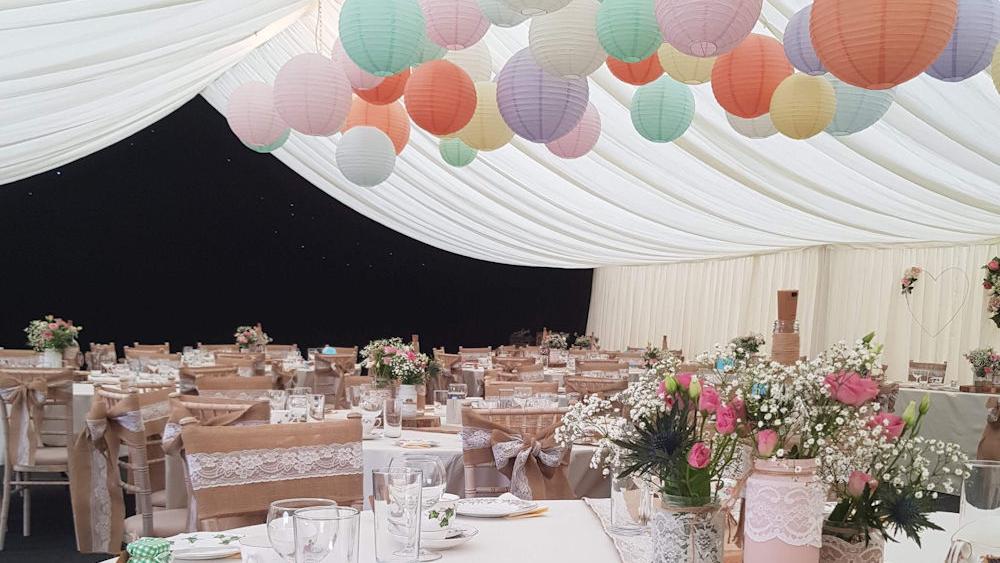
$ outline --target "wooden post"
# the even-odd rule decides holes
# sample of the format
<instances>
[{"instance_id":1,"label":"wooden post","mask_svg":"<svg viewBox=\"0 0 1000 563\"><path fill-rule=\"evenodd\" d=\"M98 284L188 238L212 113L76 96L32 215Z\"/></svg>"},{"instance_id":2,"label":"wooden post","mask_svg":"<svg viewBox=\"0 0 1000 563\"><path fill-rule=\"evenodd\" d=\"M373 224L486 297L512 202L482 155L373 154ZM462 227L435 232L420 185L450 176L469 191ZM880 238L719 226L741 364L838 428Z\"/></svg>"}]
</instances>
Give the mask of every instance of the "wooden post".
<instances>
[{"instance_id":1,"label":"wooden post","mask_svg":"<svg viewBox=\"0 0 1000 563\"><path fill-rule=\"evenodd\" d=\"M668 341L668 337L667 335L663 335L662 337L661 350L665 352L669 351Z\"/></svg>"},{"instance_id":2,"label":"wooden post","mask_svg":"<svg viewBox=\"0 0 1000 563\"><path fill-rule=\"evenodd\" d=\"M778 303L778 322L772 334L772 360L787 365L794 365L800 357L800 334L794 329L797 312L797 302L799 294L799 290L779 290L777 299Z\"/></svg>"},{"instance_id":3,"label":"wooden post","mask_svg":"<svg viewBox=\"0 0 1000 563\"><path fill-rule=\"evenodd\" d=\"M411 337L411 345L415 352L418 353L420 352L419 338L419 334L412 334Z\"/></svg>"}]
</instances>

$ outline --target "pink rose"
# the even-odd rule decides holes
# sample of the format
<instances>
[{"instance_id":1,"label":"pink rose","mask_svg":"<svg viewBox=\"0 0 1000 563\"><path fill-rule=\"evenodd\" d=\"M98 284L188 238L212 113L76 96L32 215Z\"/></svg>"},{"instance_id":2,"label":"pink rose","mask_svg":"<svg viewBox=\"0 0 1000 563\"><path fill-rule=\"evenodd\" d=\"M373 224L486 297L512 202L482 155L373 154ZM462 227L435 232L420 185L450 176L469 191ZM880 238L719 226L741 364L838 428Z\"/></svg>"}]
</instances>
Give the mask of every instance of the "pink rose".
<instances>
[{"instance_id":1,"label":"pink rose","mask_svg":"<svg viewBox=\"0 0 1000 563\"><path fill-rule=\"evenodd\" d=\"M984 281L983 284L984 289L988 289L986 290L992 289L993 285L988 281Z\"/></svg>"},{"instance_id":2,"label":"pink rose","mask_svg":"<svg viewBox=\"0 0 1000 563\"><path fill-rule=\"evenodd\" d=\"M848 493L853 497L860 497L864 492L866 486L873 490L877 487L878 481L872 478L869 474L855 470L850 474L847 487Z\"/></svg>"},{"instance_id":3,"label":"pink rose","mask_svg":"<svg viewBox=\"0 0 1000 563\"><path fill-rule=\"evenodd\" d=\"M720 399L717 391L713 387L705 385L707 386L703 387L699 396L698 410L709 413L715 413L718 409L720 405Z\"/></svg>"},{"instance_id":4,"label":"pink rose","mask_svg":"<svg viewBox=\"0 0 1000 563\"><path fill-rule=\"evenodd\" d=\"M905 278L904 276L901 281L902 286L905 286L903 287L910 285L911 282L909 278Z\"/></svg>"},{"instance_id":5,"label":"pink rose","mask_svg":"<svg viewBox=\"0 0 1000 563\"><path fill-rule=\"evenodd\" d=\"M870 420L867 425L870 428L881 427L887 437L894 440L900 437L906 426L905 421L899 416L892 413L879 413Z\"/></svg>"},{"instance_id":6,"label":"pink rose","mask_svg":"<svg viewBox=\"0 0 1000 563\"><path fill-rule=\"evenodd\" d=\"M857 407L875 399L879 391L878 384L873 380L864 378L855 372L841 371L827 375L824 381L828 387L832 398L837 401L846 405Z\"/></svg>"},{"instance_id":7,"label":"pink rose","mask_svg":"<svg viewBox=\"0 0 1000 563\"><path fill-rule=\"evenodd\" d=\"M680 386L686 390L690 385L693 375L692 373L686 372L684 373L677 374L675 378Z\"/></svg>"},{"instance_id":8,"label":"pink rose","mask_svg":"<svg viewBox=\"0 0 1000 563\"><path fill-rule=\"evenodd\" d=\"M736 424L737 416L734 408L730 405L724 405L717 410L716 417L716 428L719 433L725 435L733 433L736 428Z\"/></svg>"},{"instance_id":9,"label":"pink rose","mask_svg":"<svg viewBox=\"0 0 1000 563\"><path fill-rule=\"evenodd\" d=\"M246 336L242 335L241 335L237 338L237 342L242 344L247 342L247 340Z\"/></svg>"},{"instance_id":10,"label":"pink rose","mask_svg":"<svg viewBox=\"0 0 1000 563\"><path fill-rule=\"evenodd\" d=\"M696 442L688 453L687 460L690 466L696 469L704 469L708 464L711 457L711 449L703 442Z\"/></svg>"},{"instance_id":11,"label":"pink rose","mask_svg":"<svg viewBox=\"0 0 1000 563\"><path fill-rule=\"evenodd\" d=\"M993 271L997 271L1000 267L1000 261L999 263L996 259L989 261L988 266L989 270Z\"/></svg>"},{"instance_id":12,"label":"pink rose","mask_svg":"<svg viewBox=\"0 0 1000 563\"><path fill-rule=\"evenodd\" d=\"M983 370L985 375L990 375L992 374L993 370L991 367L987 366Z\"/></svg>"},{"instance_id":13,"label":"pink rose","mask_svg":"<svg viewBox=\"0 0 1000 563\"><path fill-rule=\"evenodd\" d=\"M58 325L54 322L50 322L52 323L48 323L48 327L50 330L54 330L58 328Z\"/></svg>"},{"instance_id":14,"label":"pink rose","mask_svg":"<svg viewBox=\"0 0 1000 563\"><path fill-rule=\"evenodd\" d=\"M742 420L746 420L746 410L745 405L743 400L739 398L734 398L730 403L730 404L737 419Z\"/></svg>"},{"instance_id":15,"label":"pink rose","mask_svg":"<svg viewBox=\"0 0 1000 563\"><path fill-rule=\"evenodd\" d=\"M759 432L757 436L757 450L759 455L766 457L772 456L777 446L778 440L778 436L777 432L771 429L766 429Z\"/></svg>"}]
</instances>

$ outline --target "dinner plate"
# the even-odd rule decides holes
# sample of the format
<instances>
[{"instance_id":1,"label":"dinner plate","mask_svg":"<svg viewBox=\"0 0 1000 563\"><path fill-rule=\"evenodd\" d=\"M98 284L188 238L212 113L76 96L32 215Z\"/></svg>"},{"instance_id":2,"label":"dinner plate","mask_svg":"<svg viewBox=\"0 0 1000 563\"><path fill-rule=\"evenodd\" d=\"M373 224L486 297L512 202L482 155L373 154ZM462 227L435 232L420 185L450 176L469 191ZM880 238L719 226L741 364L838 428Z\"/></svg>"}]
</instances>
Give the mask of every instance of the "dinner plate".
<instances>
[{"instance_id":1,"label":"dinner plate","mask_svg":"<svg viewBox=\"0 0 1000 563\"><path fill-rule=\"evenodd\" d=\"M168 539L172 543L171 552L175 560L209 560L229 557L240 553L239 540L242 536L228 533L198 532L178 535Z\"/></svg>"},{"instance_id":2,"label":"dinner plate","mask_svg":"<svg viewBox=\"0 0 1000 563\"><path fill-rule=\"evenodd\" d=\"M461 516L484 518L499 518L517 515L529 512L537 508L538 504L534 502L521 500L511 495L507 494L496 498L475 498L461 499L456 502L456 513Z\"/></svg>"},{"instance_id":3,"label":"dinner plate","mask_svg":"<svg viewBox=\"0 0 1000 563\"><path fill-rule=\"evenodd\" d=\"M478 535L479 531L473 527L457 527L461 533L444 539L432 539L425 537L421 537L421 546L428 549L438 551L449 549L463 544L469 541Z\"/></svg>"},{"instance_id":4,"label":"dinner plate","mask_svg":"<svg viewBox=\"0 0 1000 563\"><path fill-rule=\"evenodd\" d=\"M438 442L431 440L406 439L395 440L394 444L398 447L410 449L424 449L433 448L438 446Z\"/></svg>"},{"instance_id":5,"label":"dinner plate","mask_svg":"<svg viewBox=\"0 0 1000 563\"><path fill-rule=\"evenodd\" d=\"M225 558L240 554L240 548L238 547L222 547L212 548L208 547L202 548L188 548L172 551L173 560L211 560Z\"/></svg>"}]
</instances>

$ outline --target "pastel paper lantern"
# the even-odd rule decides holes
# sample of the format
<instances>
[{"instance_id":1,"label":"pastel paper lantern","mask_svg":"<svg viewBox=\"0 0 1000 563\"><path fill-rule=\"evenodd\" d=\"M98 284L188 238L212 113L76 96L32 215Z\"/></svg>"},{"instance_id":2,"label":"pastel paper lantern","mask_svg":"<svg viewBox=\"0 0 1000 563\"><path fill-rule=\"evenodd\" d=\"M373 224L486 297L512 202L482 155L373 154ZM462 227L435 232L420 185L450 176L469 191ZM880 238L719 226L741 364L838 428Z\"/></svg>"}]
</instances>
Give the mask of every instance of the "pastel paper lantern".
<instances>
[{"instance_id":1,"label":"pastel paper lantern","mask_svg":"<svg viewBox=\"0 0 1000 563\"><path fill-rule=\"evenodd\" d=\"M392 103L399 99L403 94L407 82L411 74L411 70L408 68L399 74L384 79L379 85L374 88L365 90L358 89L354 89L354 93L366 101L378 105L384 105Z\"/></svg>"},{"instance_id":2,"label":"pastel paper lantern","mask_svg":"<svg viewBox=\"0 0 1000 563\"><path fill-rule=\"evenodd\" d=\"M504 120L515 133L529 141L543 143L560 138L578 124L586 109L589 96L589 86L586 78L568 79L555 76L542 69L535 61L529 49L523 49L511 57L498 74L497 83L497 99L500 112Z\"/></svg>"},{"instance_id":3,"label":"pastel paper lantern","mask_svg":"<svg viewBox=\"0 0 1000 563\"><path fill-rule=\"evenodd\" d=\"M783 46L787 58L796 69L808 75L820 75L825 74L826 70L815 51L812 45L809 29L811 10L810 4L797 12L791 17L785 29L783 37Z\"/></svg>"},{"instance_id":4,"label":"pastel paper lantern","mask_svg":"<svg viewBox=\"0 0 1000 563\"><path fill-rule=\"evenodd\" d=\"M717 58L712 69L712 88L716 99L726 111L739 117L750 118L768 113L773 92L784 79L793 73L793 68L786 58L781 43L772 38L752 33L735 49Z\"/></svg>"},{"instance_id":5,"label":"pastel paper lantern","mask_svg":"<svg viewBox=\"0 0 1000 563\"><path fill-rule=\"evenodd\" d=\"M392 141L384 132L372 126L357 126L344 133L337 145L336 152L336 163L342 174L352 183L364 187L376 186L386 180L394 170L396 155Z\"/></svg>"},{"instance_id":6,"label":"pastel paper lantern","mask_svg":"<svg viewBox=\"0 0 1000 563\"><path fill-rule=\"evenodd\" d=\"M435 135L446 135L459 131L469 122L476 108L476 90L473 82L463 70L451 62L441 60L424 63L414 70L405 88L404 99L407 111L417 126Z\"/></svg>"},{"instance_id":7,"label":"pastel paper lantern","mask_svg":"<svg viewBox=\"0 0 1000 563\"><path fill-rule=\"evenodd\" d=\"M826 77L833 87L836 95L836 111L832 121L824 130L834 136L844 136L859 132L871 126L881 119L890 108L894 100L894 90L869 90L850 85L832 76Z\"/></svg>"},{"instance_id":8,"label":"pastel paper lantern","mask_svg":"<svg viewBox=\"0 0 1000 563\"><path fill-rule=\"evenodd\" d=\"M226 118L233 133L248 147L258 152L270 152L281 146L288 139L289 127L274 108L272 87L266 83L255 81L242 84L231 92L227 105Z\"/></svg>"},{"instance_id":9,"label":"pastel paper lantern","mask_svg":"<svg viewBox=\"0 0 1000 563\"><path fill-rule=\"evenodd\" d=\"M332 60L340 66L351 85L352 89L369 89L377 87L385 78L370 74L359 67L347 54L344 50L339 38L333 48Z\"/></svg>"},{"instance_id":10,"label":"pastel paper lantern","mask_svg":"<svg viewBox=\"0 0 1000 563\"><path fill-rule=\"evenodd\" d=\"M546 147L556 156L566 159L573 159L581 157L588 153L596 144L601 134L601 120L599 112L593 104L589 103L586 110L578 125L567 134L553 141L546 143Z\"/></svg>"},{"instance_id":11,"label":"pastel paper lantern","mask_svg":"<svg viewBox=\"0 0 1000 563\"><path fill-rule=\"evenodd\" d=\"M425 37L422 47L416 56L411 66L418 66L425 62L441 59L445 56L448 51L444 48Z\"/></svg>"},{"instance_id":12,"label":"pastel paper lantern","mask_svg":"<svg viewBox=\"0 0 1000 563\"><path fill-rule=\"evenodd\" d=\"M465 49L447 52L443 59L455 64L464 70L474 82L485 81L491 80L492 76L492 57L488 46L485 41L481 41Z\"/></svg>"},{"instance_id":13,"label":"pastel paper lantern","mask_svg":"<svg viewBox=\"0 0 1000 563\"><path fill-rule=\"evenodd\" d=\"M597 36L603 48L610 56L627 63L639 62L654 54L663 41L654 12L654 0L603 0L596 15Z\"/></svg>"},{"instance_id":14,"label":"pastel paper lantern","mask_svg":"<svg viewBox=\"0 0 1000 563\"><path fill-rule=\"evenodd\" d=\"M602 65L607 56L596 34L596 14L601 4L596 0L573 0L568 6L554 13L534 17L529 28L529 47L539 66L558 77L571 78L586 77Z\"/></svg>"},{"instance_id":15,"label":"pastel paper lantern","mask_svg":"<svg viewBox=\"0 0 1000 563\"><path fill-rule=\"evenodd\" d=\"M778 133L772 122L769 114L765 114L754 118L742 118L726 112L727 120L732 128L741 135L753 139L759 139L766 138Z\"/></svg>"},{"instance_id":16,"label":"pastel paper lantern","mask_svg":"<svg viewBox=\"0 0 1000 563\"><path fill-rule=\"evenodd\" d=\"M427 27L427 36L434 43L450 50L458 50L466 48L480 41L489 28L490 22L483 14L476 0L420 0Z\"/></svg>"},{"instance_id":17,"label":"pastel paper lantern","mask_svg":"<svg viewBox=\"0 0 1000 563\"><path fill-rule=\"evenodd\" d=\"M458 138L449 138L447 139L442 139L439 144L439 152L445 162L454 167L464 167L474 161L479 151L468 146Z\"/></svg>"},{"instance_id":18,"label":"pastel paper lantern","mask_svg":"<svg viewBox=\"0 0 1000 563\"><path fill-rule=\"evenodd\" d=\"M956 22L951 38L944 50L925 72L936 79L948 82L955 82L965 80L984 70L989 64L1000 39L1000 0L958 0L958 10Z\"/></svg>"},{"instance_id":19,"label":"pastel paper lantern","mask_svg":"<svg viewBox=\"0 0 1000 563\"><path fill-rule=\"evenodd\" d=\"M991 66L991 72L995 87L1000 94L1000 46L999 44L994 54Z\"/></svg>"},{"instance_id":20,"label":"pastel paper lantern","mask_svg":"<svg viewBox=\"0 0 1000 563\"><path fill-rule=\"evenodd\" d=\"M663 73L659 58L656 54L654 54L636 63L627 63L609 56L606 61L608 67L612 74L624 82L635 85L639 85L646 84L655 80L660 77Z\"/></svg>"},{"instance_id":21,"label":"pastel paper lantern","mask_svg":"<svg viewBox=\"0 0 1000 563\"><path fill-rule=\"evenodd\" d=\"M692 85L702 84L710 81L712 70L717 57L696 57L683 53L668 43L664 43L658 50L657 56L663 69L669 76L682 83Z\"/></svg>"},{"instance_id":22,"label":"pastel paper lantern","mask_svg":"<svg viewBox=\"0 0 1000 563\"><path fill-rule=\"evenodd\" d=\"M345 0L339 14L339 34L344 50L359 67L373 75L386 77L398 74L412 65L417 55L422 52L426 26L422 9L416 0Z\"/></svg>"},{"instance_id":23,"label":"pastel paper lantern","mask_svg":"<svg viewBox=\"0 0 1000 563\"><path fill-rule=\"evenodd\" d=\"M362 99L356 97L353 101L351 110L341 131L345 132L355 127L362 126L374 127L384 132L393 143L396 154L400 154L407 144L410 136L410 121L406 110L400 102L384 105L377 105L369 103Z\"/></svg>"},{"instance_id":24,"label":"pastel paper lantern","mask_svg":"<svg viewBox=\"0 0 1000 563\"><path fill-rule=\"evenodd\" d=\"M773 124L780 133L792 139L803 140L819 134L832 122L836 109L836 96L832 85L825 78L797 73L784 79L775 90L771 99L770 114Z\"/></svg>"},{"instance_id":25,"label":"pastel paper lantern","mask_svg":"<svg viewBox=\"0 0 1000 563\"><path fill-rule=\"evenodd\" d=\"M515 10L504 0L478 0L480 8L484 16L494 25L506 28L517 26L530 17Z\"/></svg>"},{"instance_id":26,"label":"pastel paper lantern","mask_svg":"<svg viewBox=\"0 0 1000 563\"><path fill-rule=\"evenodd\" d=\"M659 24L663 39L685 54L700 57L717 56L730 51L742 42L751 32L760 15L762 8L762 0L657 0L655 13Z\"/></svg>"},{"instance_id":27,"label":"pastel paper lantern","mask_svg":"<svg viewBox=\"0 0 1000 563\"><path fill-rule=\"evenodd\" d=\"M690 88L668 76L662 76L654 82L638 88L632 98L630 112L632 123L639 134L650 141L661 143L671 142L679 138L689 127L693 119L695 110L695 100Z\"/></svg>"},{"instance_id":28,"label":"pastel paper lantern","mask_svg":"<svg viewBox=\"0 0 1000 563\"><path fill-rule=\"evenodd\" d=\"M552 13L563 8L569 4L571 0L502 0L511 10L524 16L529 17Z\"/></svg>"},{"instance_id":29,"label":"pastel paper lantern","mask_svg":"<svg viewBox=\"0 0 1000 563\"><path fill-rule=\"evenodd\" d=\"M313 53L306 53L290 58L277 73L274 86L274 107L289 126L304 134L316 136L328 136L337 132L343 124L351 105L351 86L342 69L329 58Z\"/></svg>"},{"instance_id":30,"label":"pastel paper lantern","mask_svg":"<svg viewBox=\"0 0 1000 563\"><path fill-rule=\"evenodd\" d=\"M957 13L957 0L814 0L810 21L810 33L813 46L823 65L836 77L850 84L869 89L887 89L907 81L921 73L937 59L951 39Z\"/></svg>"},{"instance_id":31,"label":"pastel paper lantern","mask_svg":"<svg viewBox=\"0 0 1000 563\"><path fill-rule=\"evenodd\" d=\"M509 143L514 134L501 115L497 101L497 84L493 82L476 82L477 104L475 112L467 125L457 133L457 137L470 147L482 151L490 151L495 150Z\"/></svg>"}]
</instances>

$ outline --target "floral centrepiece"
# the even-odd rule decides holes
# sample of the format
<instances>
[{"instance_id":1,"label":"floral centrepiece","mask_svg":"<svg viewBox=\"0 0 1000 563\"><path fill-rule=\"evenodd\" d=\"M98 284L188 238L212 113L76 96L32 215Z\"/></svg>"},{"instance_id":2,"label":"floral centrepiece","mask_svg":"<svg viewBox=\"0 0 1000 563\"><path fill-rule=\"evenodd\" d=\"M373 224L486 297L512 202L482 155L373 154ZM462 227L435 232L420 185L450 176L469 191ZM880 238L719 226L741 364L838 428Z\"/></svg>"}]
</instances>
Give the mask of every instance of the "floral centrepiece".
<instances>
[{"instance_id":1,"label":"floral centrepiece","mask_svg":"<svg viewBox=\"0 0 1000 563\"><path fill-rule=\"evenodd\" d=\"M567 333L551 332L543 340L541 344L542 348L563 350L568 349L568 342Z\"/></svg>"},{"instance_id":2,"label":"floral centrepiece","mask_svg":"<svg viewBox=\"0 0 1000 563\"><path fill-rule=\"evenodd\" d=\"M761 348L767 343L764 337L761 333L750 333L746 335L733 338L725 345L715 344L712 350L699 354L696 358L697 362L712 369L724 380L728 373L747 367L752 364L766 361L766 355L761 352Z\"/></svg>"},{"instance_id":3,"label":"floral centrepiece","mask_svg":"<svg viewBox=\"0 0 1000 563\"><path fill-rule=\"evenodd\" d=\"M901 295L908 295L912 293L916 282L918 281L919 277L922 273L922 268L918 266L912 266L905 271L901 279Z\"/></svg>"},{"instance_id":4,"label":"floral centrepiece","mask_svg":"<svg viewBox=\"0 0 1000 563\"><path fill-rule=\"evenodd\" d=\"M595 340L593 337L586 335L576 335L572 347L576 349L582 349L587 350L595 348Z\"/></svg>"},{"instance_id":5,"label":"floral centrepiece","mask_svg":"<svg viewBox=\"0 0 1000 563\"><path fill-rule=\"evenodd\" d=\"M991 346L972 350L963 355L969 362L973 369L974 382L985 383L993 379L996 375L1000 375L1000 355L996 354Z\"/></svg>"},{"instance_id":6,"label":"floral centrepiece","mask_svg":"<svg viewBox=\"0 0 1000 563\"><path fill-rule=\"evenodd\" d=\"M244 350L254 348L258 348L264 346L272 341L272 340L263 330L259 324L255 326L238 326L234 333L235 342L240 350Z\"/></svg>"},{"instance_id":7,"label":"floral centrepiece","mask_svg":"<svg viewBox=\"0 0 1000 563\"><path fill-rule=\"evenodd\" d=\"M412 345L403 343L402 339L393 336L393 338L374 340L362 349L361 355L370 374L374 375L378 384L384 386L396 382L402 385L418 385L423 384L432 368L431 363L427 355L415 351Z\"/></svg>"},{"instance_id":8,"label":"floral centrepiece","mask_svg":"<svg viewBox=\"0 0 1000 563\"><path fill-rule=\"evenodd\" d=\"M983 282L984 289L987 293L987 309L991 314L991 319L999 329L1000 327L1000 286L1000 257L994 257L981 268L985 270Z\"/></svg>"},{"instance_id":9,"label":"floral centrepiece","mask_svg":"<svg viewBox=\"0 0 1000 563\"><path fill-rule=\"evenodd\" d=\"M75 325L72 320L67 321L47 314L43 319L31 321L24 331L27 335L28 344L36 351L41 352L48 350L53 350L61 352L69 348L78 346L77 337L84 327Z\"/></svg>"}]
</instances>

